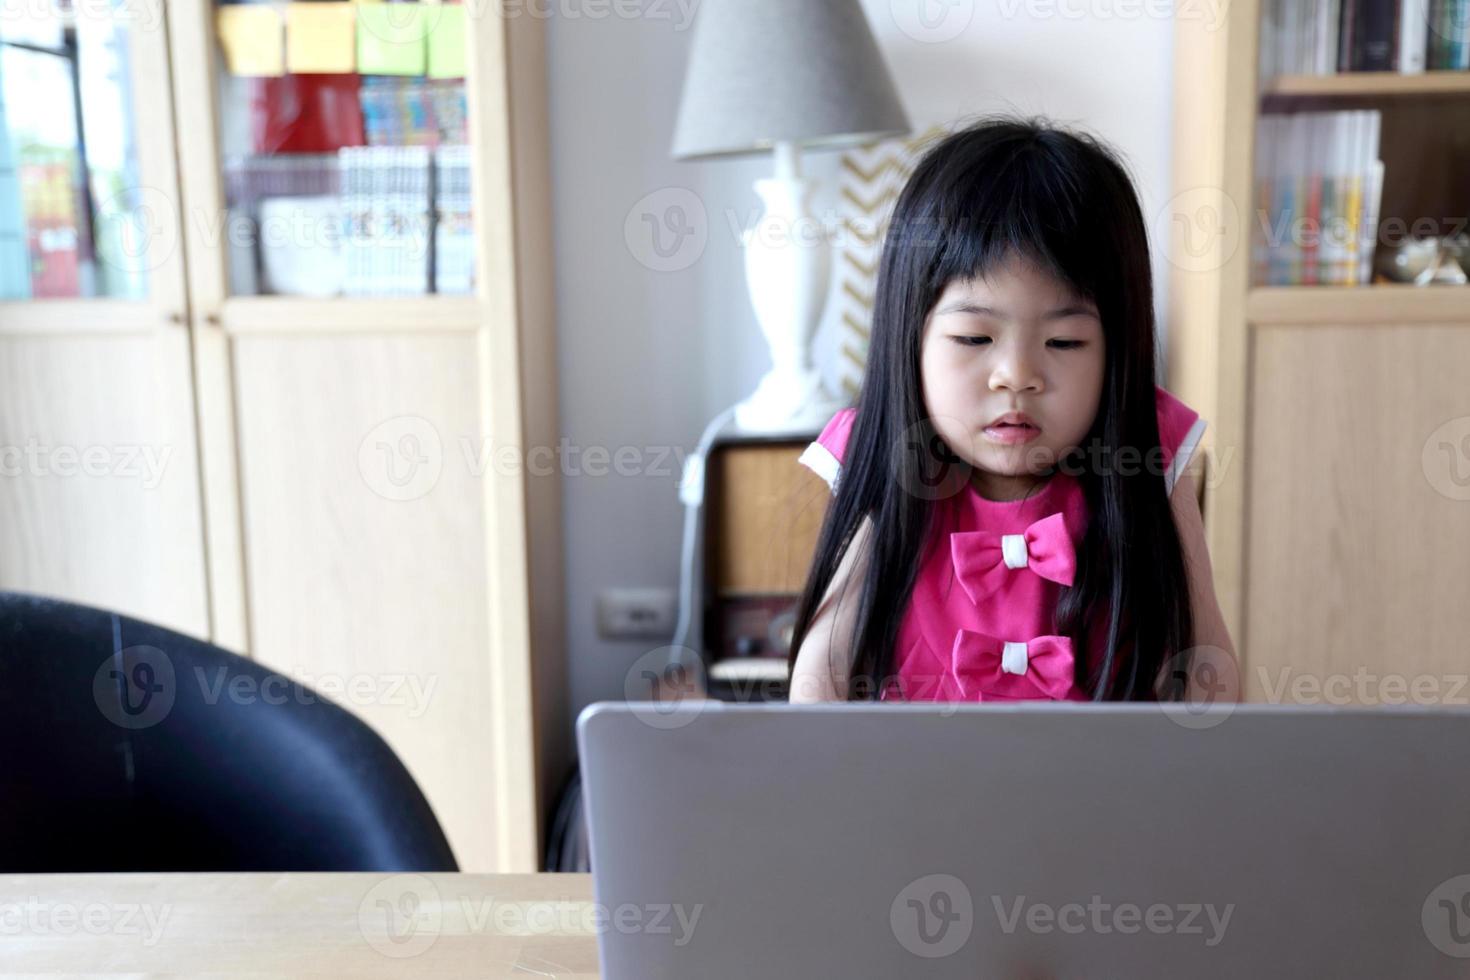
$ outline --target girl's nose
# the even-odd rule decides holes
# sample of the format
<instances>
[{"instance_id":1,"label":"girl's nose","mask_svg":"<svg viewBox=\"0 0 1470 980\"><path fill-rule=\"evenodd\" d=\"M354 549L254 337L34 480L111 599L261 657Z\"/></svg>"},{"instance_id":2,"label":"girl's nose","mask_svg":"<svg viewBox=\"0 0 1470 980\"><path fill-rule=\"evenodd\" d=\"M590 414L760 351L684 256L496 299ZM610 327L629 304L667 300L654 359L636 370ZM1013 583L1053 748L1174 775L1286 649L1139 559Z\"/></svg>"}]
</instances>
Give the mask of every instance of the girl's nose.
<instances>
[{"instance_id":1,"label":"girl's nose","mask_svg":"<svg viewBox=\"0 0 1470 980\"><path fill-rule=\"evenodd\" d=\"M1012 352L1002 356L992 371L989 387L993 391L1007 390L1040 393L1043 388L1042 378L1036 368L1033 360L1022 352Z\"/></svg>"}]
</instances>

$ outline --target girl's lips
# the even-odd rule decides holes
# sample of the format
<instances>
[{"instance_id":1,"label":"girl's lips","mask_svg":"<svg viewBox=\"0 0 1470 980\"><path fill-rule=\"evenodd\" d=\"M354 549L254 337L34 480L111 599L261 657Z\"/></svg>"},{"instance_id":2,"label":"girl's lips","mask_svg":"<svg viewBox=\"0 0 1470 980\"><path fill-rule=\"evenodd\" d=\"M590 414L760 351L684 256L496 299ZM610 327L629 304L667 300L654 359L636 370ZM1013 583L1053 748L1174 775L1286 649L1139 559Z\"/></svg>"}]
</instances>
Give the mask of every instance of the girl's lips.
<instances>
[{"instance_id":1,"label":"girl's lips","mask_svg":"<svg viewBox=\"0 0 1470 980\"><path fill-rule=\"evenodd\" d=\"M995 442L1010 445L1023 444L1031 441L1040 436L1040 429L1029 425L999 424L986 427L983 431L988 438Z\"/></svg>"}]
</instances>

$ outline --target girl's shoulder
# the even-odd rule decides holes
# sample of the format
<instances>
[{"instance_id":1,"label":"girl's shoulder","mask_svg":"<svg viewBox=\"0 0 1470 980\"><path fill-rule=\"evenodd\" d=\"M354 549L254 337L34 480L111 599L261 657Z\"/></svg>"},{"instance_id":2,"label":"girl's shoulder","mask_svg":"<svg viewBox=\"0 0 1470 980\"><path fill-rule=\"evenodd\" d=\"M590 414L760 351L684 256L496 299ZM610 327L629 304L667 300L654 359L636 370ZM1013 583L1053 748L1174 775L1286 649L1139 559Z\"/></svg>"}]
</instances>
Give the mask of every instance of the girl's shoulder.
<instances>
[{"instance_id":1,"label":"girl's shoulder","mask_svg":"<svg viewBox=\"0 0 1470 980\"><path fill-rule=\"evenodd\" d=\"M835 490L849 437L856 415L856 408L849 407L839 411L830 419L816 439L803 452L798 461L818 474Z\"/></svg>"}]
</instances>

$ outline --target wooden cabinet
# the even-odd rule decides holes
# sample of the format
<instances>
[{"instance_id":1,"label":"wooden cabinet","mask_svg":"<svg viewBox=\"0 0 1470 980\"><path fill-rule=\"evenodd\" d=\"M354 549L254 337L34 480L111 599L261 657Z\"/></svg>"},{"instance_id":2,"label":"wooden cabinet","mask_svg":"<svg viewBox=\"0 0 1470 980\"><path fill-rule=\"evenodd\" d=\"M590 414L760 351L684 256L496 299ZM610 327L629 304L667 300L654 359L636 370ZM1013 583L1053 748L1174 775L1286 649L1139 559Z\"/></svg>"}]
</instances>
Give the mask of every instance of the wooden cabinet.
<instances>
[{"instance_id":1,"label":"wooden cabinet","mask_svg":"<svg viewBox=\"0 0 1470 980\"><path fill-rule=\"evenodd\" d=\"M211 0L169 0L166 28L134 31L134 101L147 197L162 218L147 300L39 300L0 306L0 443L164 447L171 455L159 485L24 477L0 483L0 584L108 607L213 640L313 684L364 718L388 740L423 787L465 871L529 871L538 867L541 815L569 757L561 615L559 478L524 466L530 447L556 444L555 383L543 20L468 8L466 98L474 286L466 295L319 297L232 294L225 151L229 101Z\"/></svg>"},{"instance_id":2,"label":"wooden cabinet","mask_svg":"<svg viewBox=\"0 0 1470 980\"><path fill-rule=\"evenodd\" d=\"M10 266L0 316L0 587L79 597L202 636L209 625L183 259L175 223L144 223L126 267L86 259L81 248L4 255ZM136 111L112 142L113 172L129 189L109 197L120 213L175 215L177 179L170 114ZM0 147L0 168L8 179L0 191L12 193L58 164L63 184L74 187L75 160L86 160L74 113L50 139L38 139L47 114L69 113L74 93L61 89L36 98L29 120L24 106L7 104L0 120L8 129ZM118 25L93 25L124 63L108 93L137 107L169 104L170 84L164 33ZM11 32L23 22L6 18L2 68L18 83L29 70L67 86L80 74L104 71L93 55L79 56L75 28L37 21L19 45ZM74 196L60 209L54 200L26 209L27 224L59 227L58 217L80 209ZM51 143L44 156L29 157L27 145ZM34 267L53 262L60 275L47 275ZM123 280L109 289L109 270ZM17 276L16 263L32 265ZM88 199L100 214L105 205Z\"/></svg>"},{"instance_id":3,"label":"wooden cabinet","mask_svg":"<svg viewBox=\"0 0 1470 980\"><path fill-rule=\"evenodd\" d=\"M1464 73L1435 72L1411 77L1373 73L1258 79L1260 2L1233 3L1219 26L1181 17L1177 25L1174 196L1154 228L1172 232L1168 330L1170 387L1209 420L1206 522L1221 605L1242 659L1250 699L1299 703L1443 702L1470 697L1459 682L1470 672L1470 605L1460 599L1470 572L1470 318L1470 289L1450 286L1252 286L1249 241L1260 214L1253 176L1257 117L1266 109L1378 108L1383 112L1384 223L1466 214L1470 182L1444 180L1447 164L1463 151L1470 85Z\"/></svg>"}]
</instances>

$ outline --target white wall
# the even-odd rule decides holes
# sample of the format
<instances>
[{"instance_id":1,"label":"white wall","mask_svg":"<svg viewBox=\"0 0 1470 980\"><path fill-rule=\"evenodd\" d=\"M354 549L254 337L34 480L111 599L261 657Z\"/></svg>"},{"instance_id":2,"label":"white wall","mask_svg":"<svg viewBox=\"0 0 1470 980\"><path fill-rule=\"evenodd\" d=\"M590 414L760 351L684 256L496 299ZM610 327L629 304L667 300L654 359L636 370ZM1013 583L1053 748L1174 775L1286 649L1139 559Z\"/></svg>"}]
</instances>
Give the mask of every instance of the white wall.
<instances>
[{"instance_id":1,"label":"white wall","mask_svg":"<svg viewBox=\"0 0 1470 980\"><path fill-rule=\"evenodd\" d=\"M573 447L638 447L650 475L565 474L567 636L573 713L592 700L622 697L625 672L653 644L600 641L594 627L595 595L606 586L676 586L681 525L675 464L654 467L664 447L690 451L708 419L749 392L768 364L747 297L739 245L729 223L750 224L758 212L752 181L767 174L768 159L678 163L668 153L690 39L685 13L692 0L642 0L645 17L622 18L606 0L556 0L540 7L552 11L549 38L555 241L563 435ZM1123 152L1138 182L1146 215L1155 216L1168 197L1173 23L1159 0L862 0L916 127L990 111L1040 113L1096 131ZM707 215L707 240L692 235L668 262L685 267L661 272L647 236L626 238L625 222L687 202L691 191ZM808 175L833 177L837 156L809 156ZM817 344L819 354L834 348L830 317ZM833 205L830 179L814 202L818 212ZM1156 241L1156 278L1166 278Z\"/></svg>"}]
</instances>

